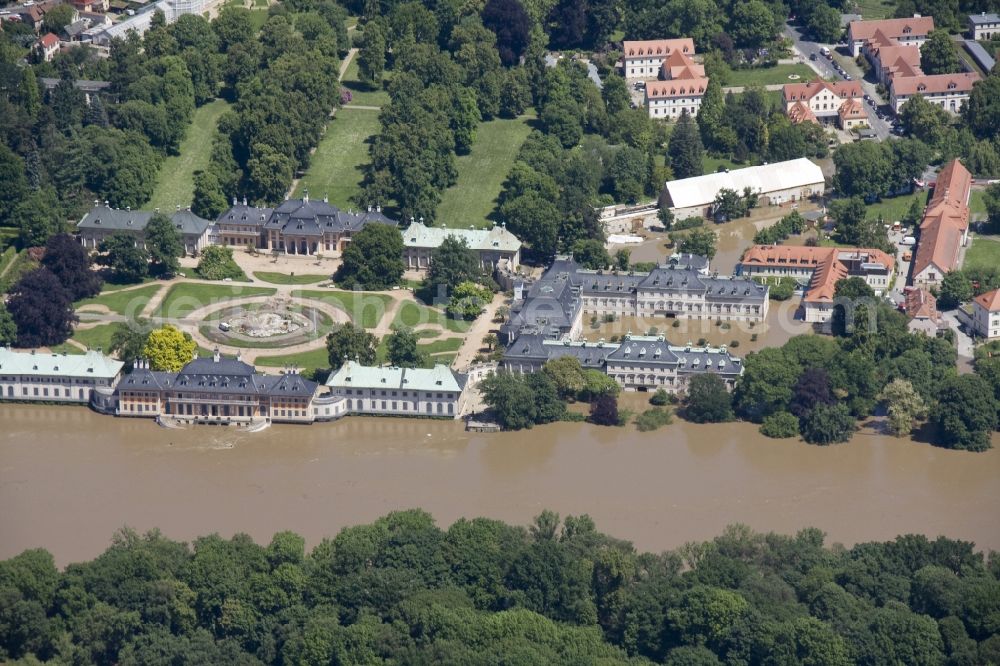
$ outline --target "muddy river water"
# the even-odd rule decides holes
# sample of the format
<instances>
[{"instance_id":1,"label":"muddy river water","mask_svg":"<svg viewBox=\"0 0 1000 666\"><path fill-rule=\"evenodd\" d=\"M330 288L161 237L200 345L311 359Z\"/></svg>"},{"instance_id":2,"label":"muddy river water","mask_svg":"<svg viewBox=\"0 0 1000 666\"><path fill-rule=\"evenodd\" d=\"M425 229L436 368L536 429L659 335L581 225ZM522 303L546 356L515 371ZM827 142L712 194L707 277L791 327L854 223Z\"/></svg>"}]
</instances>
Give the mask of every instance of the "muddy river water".
<instances>
[{"instance_id":1,"label":"muddy river water","mask_svg":"<svg viewBox=\"0 0 1000 666\"><path fill-rule=\"evenodd\" d=\"M861 432L851 443L822 449L791 440L768 440L748 424L694 425L679 422L653 433L564 422L519 433L466 434L461 423L404 419L348 418L333 424L276 427L251 435L209 425L186 431L161 429L149 421L102 417L83 408L0 404L0 559L34 546L49 548L61 565L100 554L117 528L127 525L142 531L155 527L181 541L214 531L227 536L242 531L265 543L276 530L290 529L303 534L312 545L346 525L367 522L398 508L423 507L444 527L461 516L487 516L523 524L546 507L564 514L590 513L604 532L633 541L640 550L660 550L715 536L729 523L743 522L758 530L790 532L813 524L844 544L915 532L973 540L982 548L999 549L1000 447L977 455Z\"/></svg>"}]
</instances>

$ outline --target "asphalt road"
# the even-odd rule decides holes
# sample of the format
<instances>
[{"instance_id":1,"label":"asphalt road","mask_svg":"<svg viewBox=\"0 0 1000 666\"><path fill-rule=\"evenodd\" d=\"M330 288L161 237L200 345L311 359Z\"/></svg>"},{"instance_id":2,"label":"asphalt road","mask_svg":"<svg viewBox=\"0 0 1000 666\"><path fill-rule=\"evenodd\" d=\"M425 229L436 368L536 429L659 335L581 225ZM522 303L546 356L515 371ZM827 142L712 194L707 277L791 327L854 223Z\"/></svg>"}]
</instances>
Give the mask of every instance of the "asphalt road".
<instances>
[{"instance_id":1,"label":"asphalt road","mask_svg":"<svg viewBox=\"0 0 1000 666\"><path fill-rule=\"evenodd\" d=\"M829 60L820 53L820 48L825 46L833 51L836 45L826 45L807 40L795 25L786 24L783 33L793 41L793 51L800 56L821 76L827 79L841 80L845 78L835 69L833 61ZM878 118L875 107L867 101L863 103L869 119L868 124L876 133L879 141L885 140L891 136L891 116L887 116L885 120ZM875 85L861 78L859 69L852 62L842 63L843 68L856 80L860 81L863 91L878 104L884 104L883 100L878 96ZM809 59L813 53L817 56L815 60ZM840 60L851 60L845 57Z\"/></svg>"}]
</instances>

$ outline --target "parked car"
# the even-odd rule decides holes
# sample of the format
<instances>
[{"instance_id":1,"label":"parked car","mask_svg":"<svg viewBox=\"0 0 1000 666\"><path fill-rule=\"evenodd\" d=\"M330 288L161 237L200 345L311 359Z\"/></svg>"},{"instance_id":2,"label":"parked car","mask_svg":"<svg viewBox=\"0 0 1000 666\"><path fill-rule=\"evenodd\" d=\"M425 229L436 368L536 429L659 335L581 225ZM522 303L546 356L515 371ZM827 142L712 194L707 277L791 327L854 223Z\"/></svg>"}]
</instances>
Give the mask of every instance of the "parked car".
<instances>
[{"instance_id":1,"label":"parked car","mask_svg":"<svg viewBox=\"0 0 1000 666\"><path fill-rule=\"evenodd\" d=\"M901 245L907 245L911 246L916 244L916 239L912 236L905 236L900 242Z\"/></svg>"},{"instance_id":2,"label":"parked car","mask_svg":"<svg viewBox=\"0 0 1000 666\"><path fill-rule=\"evenodd\" d=\"M812 61L816 61L818 58L817 54L814 52L809 55L809 59Z\"/></svg>"},{"instance_id":3,"label":"parked car","mask_svg":"<svg viewBox=\"0 0 1000 666\"><path fill-rule=\"evenodd\" d=\"M844 73L843 75L845 80L850 81L852 80L852 77L848 74Z\"/></svg>"}]
</instances>

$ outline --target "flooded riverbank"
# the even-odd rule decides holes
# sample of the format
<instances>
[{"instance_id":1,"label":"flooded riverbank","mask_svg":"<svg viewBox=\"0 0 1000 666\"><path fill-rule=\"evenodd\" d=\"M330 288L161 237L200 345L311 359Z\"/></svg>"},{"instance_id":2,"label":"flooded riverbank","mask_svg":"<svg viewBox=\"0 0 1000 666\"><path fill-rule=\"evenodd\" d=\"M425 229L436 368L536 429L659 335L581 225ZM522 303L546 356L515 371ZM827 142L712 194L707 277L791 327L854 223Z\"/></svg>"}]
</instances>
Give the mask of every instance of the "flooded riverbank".
<instances>
[{"instance_id":1,"label":"flooded riverbank","mask_svg":"<svg viewBox=\"0 0 1000 666\"><path fill-rule=\"evenodd\" d=\"M264 543L282 528L300 532L312 545L346 525L367 522L398 508L423 507L445 526L461 516L487 516L523 524L546 507L564 514L590 513L602 531L634 542L642 550L660 550L715 536L729 523L744 522L756 529L789 533L811 524L828 532L830 541L851 543L915 532L973 540L982 548L1000 549L1000 528L994 508L1000 495L1000 449L978 454L943 450L908 441L862 433L849 444L825 448L763 438L748 424L695 425L679 422L653 433L564 422L520 433L466 434L461 423L404 419L348 418L333 424L273 427L255 435L209 426L183 431L160 429L150 421L102 417L83 408L0 404L0 559L36 546L51 550L60 564L92 558L105 548L114 531L126 524L141 531L157 527L173 539L190 539L201 534L245 532Z\"/></svg>"}]
</instances>

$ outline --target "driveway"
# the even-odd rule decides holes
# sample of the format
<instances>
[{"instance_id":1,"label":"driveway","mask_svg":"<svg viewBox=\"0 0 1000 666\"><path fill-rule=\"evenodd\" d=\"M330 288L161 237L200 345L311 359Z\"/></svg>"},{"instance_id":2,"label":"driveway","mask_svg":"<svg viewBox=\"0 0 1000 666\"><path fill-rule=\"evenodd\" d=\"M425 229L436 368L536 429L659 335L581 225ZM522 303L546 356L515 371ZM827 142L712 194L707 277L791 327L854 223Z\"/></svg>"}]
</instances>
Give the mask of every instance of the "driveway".
<instances>
[{"instance_id":1,"label":"driveway","mask_svg":"<svg viewBox=\"0 0 1000 666\"><path fill-rule=\"evenodd\" d=\"M974 343L972 339L965 331L962 326L963 322L958 310L953 310L940 313L942 318L954 332L956 340L958 356L959 356L958 367L960 373L967 373L972 371L972 360L974 356Z\"/></svg>"},{"instance_id":2,"label":"driveway","mask_svg":"<svg viewBox=\"0 0 1000 666\"><path fill-rule=\"evenodd\" d=\"M863 102L868 118L868 124L876 132L879 142L891 136L891 120L878 119L875 105L881 106L885 111L887 102L878 95L875 84L864 79L861 71L852 58L841 54L835 50L836 45L826 45L810 41L794 26L786 24L783 33L793 41L793 51L802 56L805 62L824 79L843 80L843 76L836 71L833 62L838 62L844 71L861 83L862 90L875 103ZM820 52L820 48L825 46L831 50L834 60L828 60ZM812 54L816 54L816 60L809 60Z\"/></svg>"}]
</instances>

